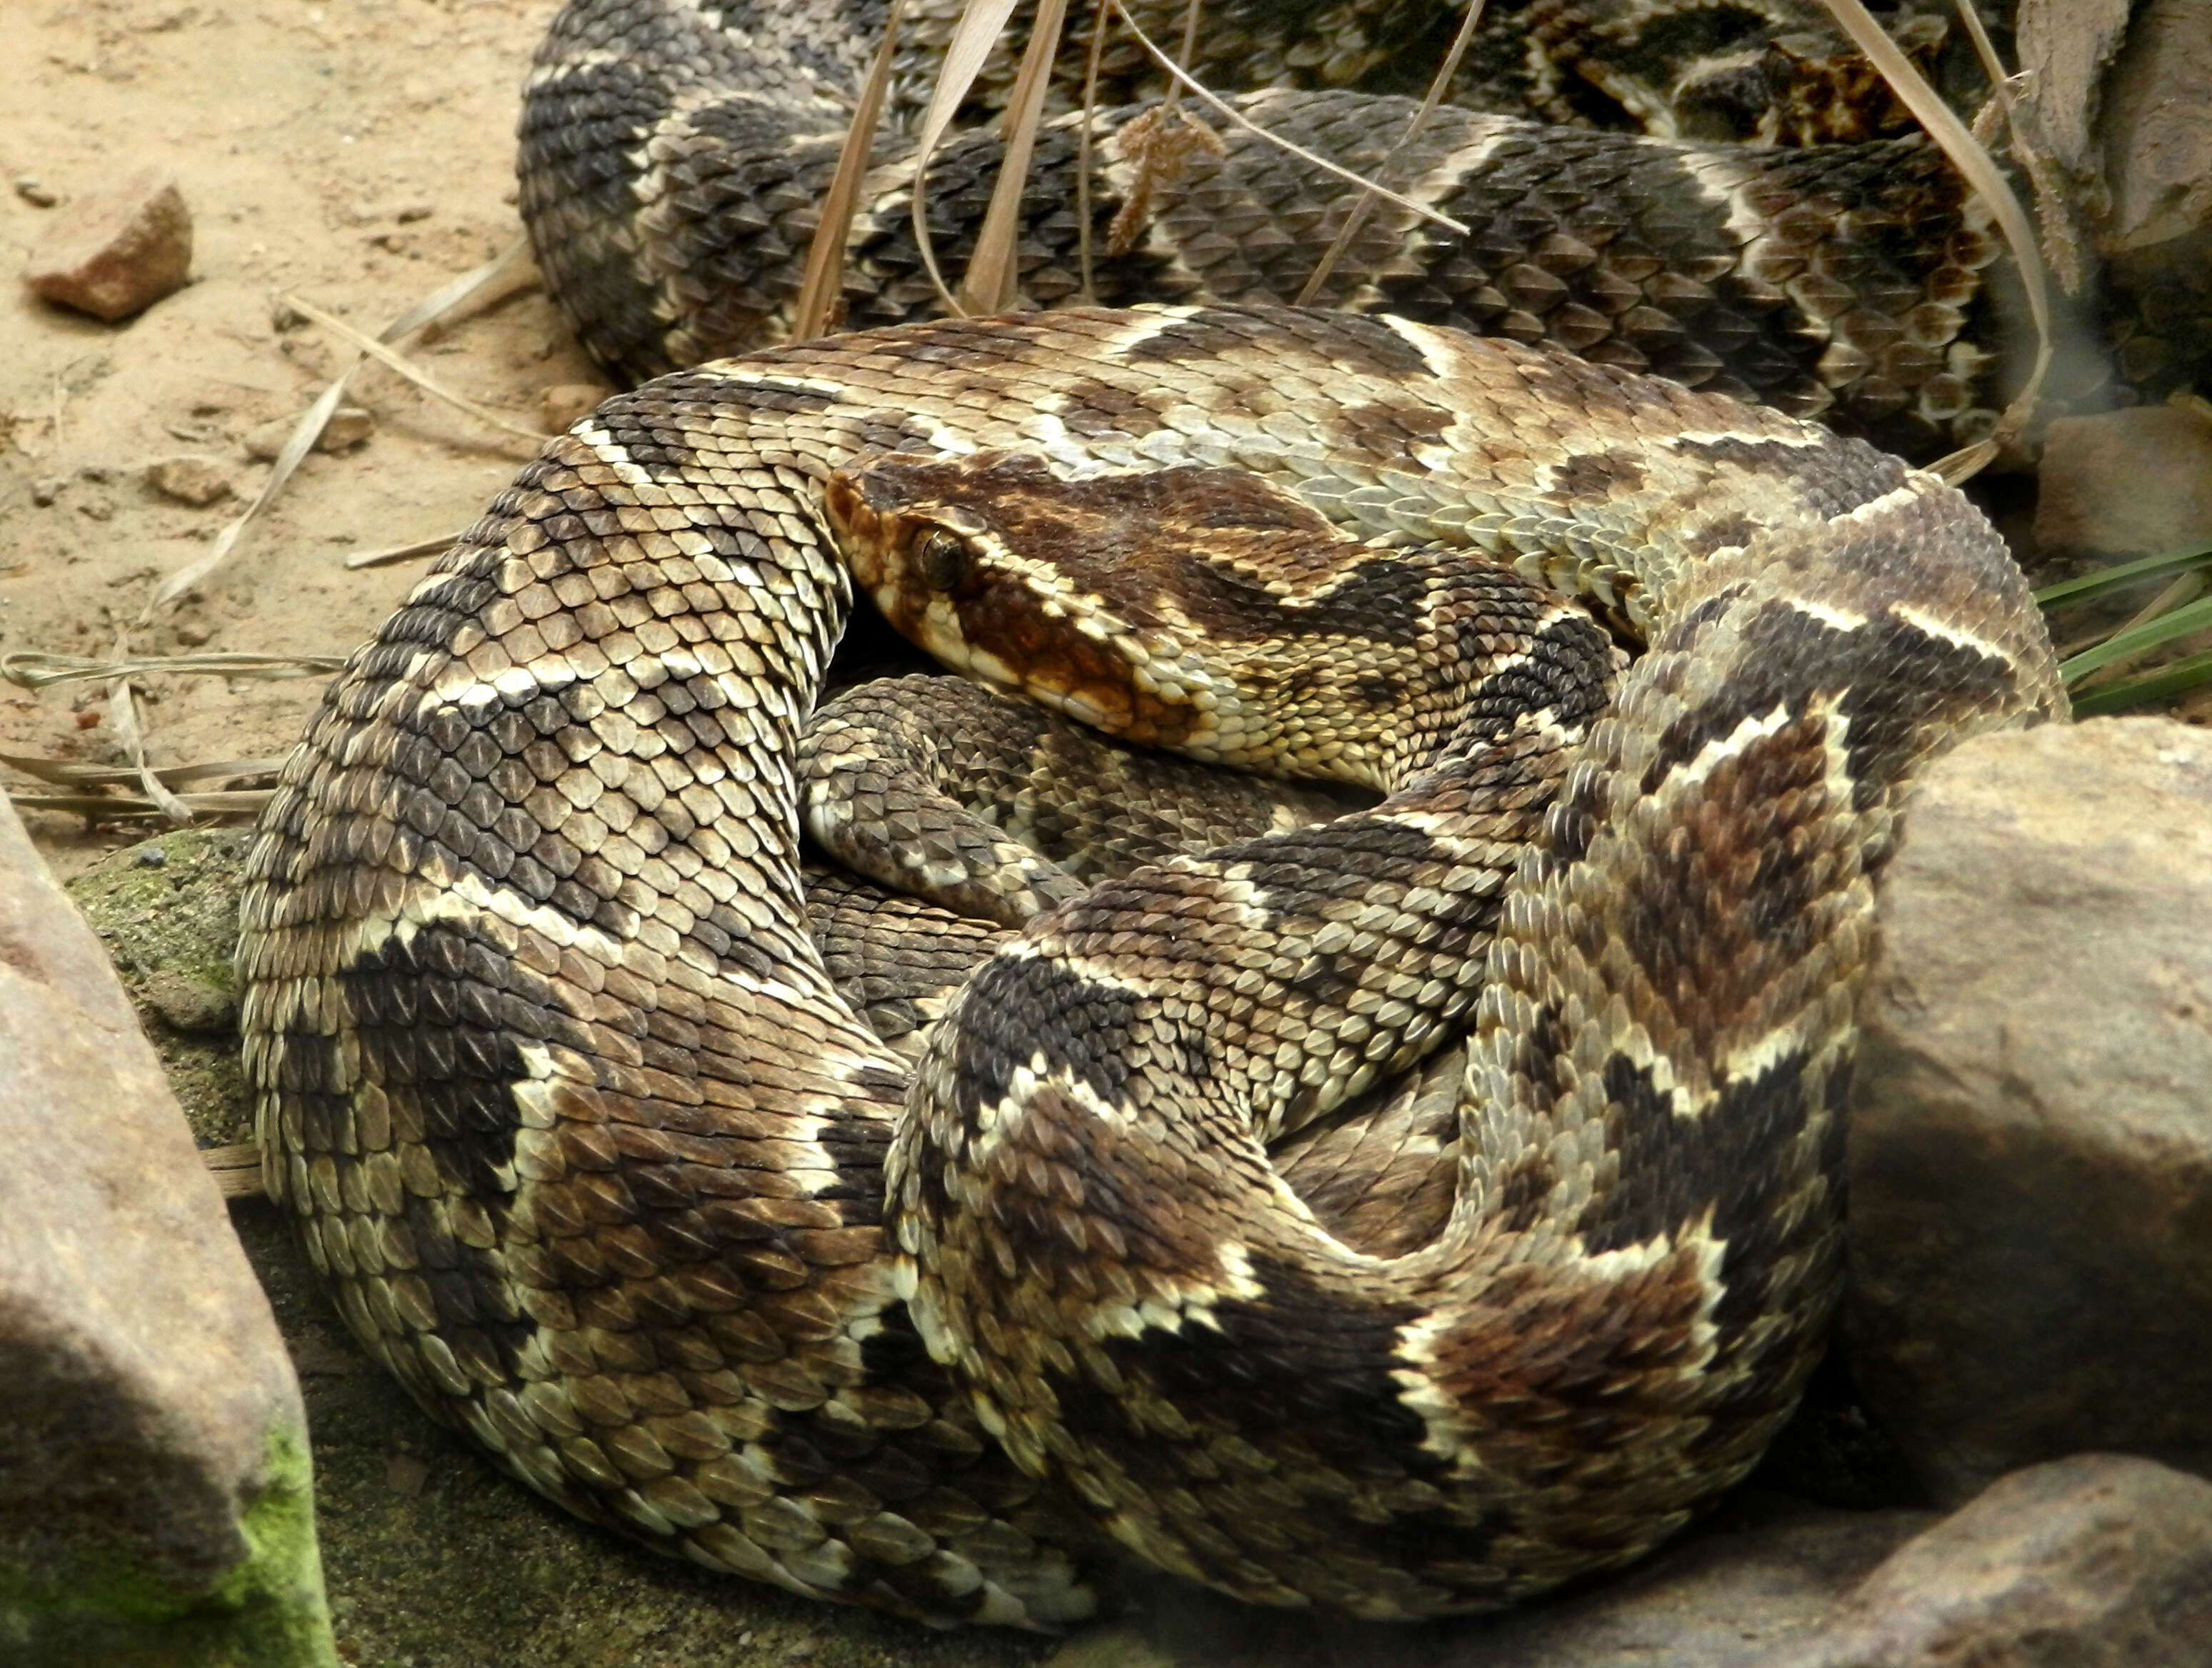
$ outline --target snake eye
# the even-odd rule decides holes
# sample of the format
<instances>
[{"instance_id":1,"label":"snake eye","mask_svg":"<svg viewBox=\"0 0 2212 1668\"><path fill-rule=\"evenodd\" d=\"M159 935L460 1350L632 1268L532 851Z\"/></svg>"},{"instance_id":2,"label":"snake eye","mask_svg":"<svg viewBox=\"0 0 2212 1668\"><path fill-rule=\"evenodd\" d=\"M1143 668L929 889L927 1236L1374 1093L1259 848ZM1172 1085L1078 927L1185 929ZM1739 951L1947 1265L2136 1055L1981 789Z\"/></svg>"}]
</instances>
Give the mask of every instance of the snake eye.
<instances>
[{"instance_id":1,"label":"snake eye","mask_svg":"<svg viewBox=\"0 0 2212 1668\"><path fill-rule=\"evenodd\" d=\"M955 535L941 530L933 530L925 534L917 543L915 554L920 576L927 588L939 592L950 592L957 586L967 571L969 551L965 542Z\"/></svg>"}]
</instances>

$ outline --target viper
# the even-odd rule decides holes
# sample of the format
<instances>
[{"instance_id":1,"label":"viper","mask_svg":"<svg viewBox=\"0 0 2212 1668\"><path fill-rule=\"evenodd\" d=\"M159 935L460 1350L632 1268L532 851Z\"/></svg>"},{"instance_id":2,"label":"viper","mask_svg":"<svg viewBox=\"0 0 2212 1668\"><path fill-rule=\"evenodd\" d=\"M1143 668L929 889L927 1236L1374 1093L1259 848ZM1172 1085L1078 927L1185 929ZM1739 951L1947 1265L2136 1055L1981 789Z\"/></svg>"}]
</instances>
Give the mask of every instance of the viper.
<instances>
[{"instance_id":1,"label":"viper","mask_svg":"<svg viewBox=\"0 0 2212 1668\"><path fill-rule=\"evenodd\" d=\"M2002 543L1956 491L1856 440L1678 384L1422 323L1260 306L1194 306L917 322L760 352L649 381L552 440L337 678L264 814L251 856L239 966L268 1177L357 1335L425 1404L557 1502L708 1566L926 1618L1054 1624L1091 1607L1083 1568L1101 1537L1245 1599L1402 1618L1496 1606L1638 1556L1741 1477L1795 1401L1837 1291L1841 1123L1873 895L1913 772L1966 734L2065 713L2049 643ZM855 1014L808 928L797 764L860 571L885 611L986 676L1154 741L1338 756L1387 797L1334 823L1285 822L1052 893L896 1052ZM1410 651L1409 664L1310 660L1322 717L1243 718L1243 678L1205 650L1334 635ZM1081 565L1132 521L1167 535L1151 564Z\"/></svg>"}]
</instances>

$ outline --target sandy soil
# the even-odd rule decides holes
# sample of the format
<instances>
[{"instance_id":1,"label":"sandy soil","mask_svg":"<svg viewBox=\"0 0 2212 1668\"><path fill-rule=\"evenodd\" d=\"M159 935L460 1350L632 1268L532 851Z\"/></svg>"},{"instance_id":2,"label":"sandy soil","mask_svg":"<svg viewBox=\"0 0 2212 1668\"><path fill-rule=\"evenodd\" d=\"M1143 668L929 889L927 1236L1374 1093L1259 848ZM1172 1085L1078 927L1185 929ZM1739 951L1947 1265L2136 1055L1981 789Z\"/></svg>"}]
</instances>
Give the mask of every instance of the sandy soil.
<instances>
[{"instance_id":1,"label":"sandy soil","mask_svg":"<svg viewBox=\"0 0 2212 1668\"><path fill-rule=\"evenodd\" d=\"M0 652L106 653L126 626L134 651L240 650L343 654L370 633L422 564L348 571L347 554L460 531L529 452L528 444L435 402L380 366L356 373L349 400L374 412L374 436L349 453L311 456L216 574L144 627L135 623L161 577L198 558L268 476L239 443L247 430L301 409L351 353L312 326L278 329L275 296L291 292L373 332L418 299L518 240L511 161L519 82L555 0L390 0L370 9L269 0L89 0L73 4L9 7L10 87L0 120L0 267L14 273L42 227L38 187L65 202L145 161L173 167L197 222L193 282L132 320L110 326L46 306L13 280L0 284ZM537 426L542 390L593 379L541 292L532 287L482 310L416 352L435 377L479 402ZM158 676L145 682L143 723L155 765L280 754L295 737L319 684ZM119 761L101 685L64 685L35 694L0 683L0 752ZM47 814L30 818L35 837L64 874L149 830ZM143 482L148 464L182 454L209 458L229 477L236 495L201 510L167 500Z\"/></svg>"}]
</instances>

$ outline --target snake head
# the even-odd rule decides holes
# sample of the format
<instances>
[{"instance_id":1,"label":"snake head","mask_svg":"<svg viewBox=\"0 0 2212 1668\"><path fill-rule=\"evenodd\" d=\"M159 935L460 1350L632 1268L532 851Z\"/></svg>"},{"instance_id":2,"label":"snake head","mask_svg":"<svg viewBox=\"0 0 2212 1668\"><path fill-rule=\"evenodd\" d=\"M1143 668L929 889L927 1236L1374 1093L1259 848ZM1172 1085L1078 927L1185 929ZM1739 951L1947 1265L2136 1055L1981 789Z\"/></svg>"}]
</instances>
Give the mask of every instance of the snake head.
<instances>
[{"instance_id":1,"label":"snake head","mask_svg":"<svg viewBox=\"0 0 2212 1668\"><path fill-rule=\"evenodd\" d=\"M1340 548L1345 539L1316 511L1245 471L1187 468L1060 480L1041 457L1000 451L957 457L890 454L861 460L832 476L824 494L829 521L850 570L895 628L948 666L1137 743L1176 747L1189 741L1207 701L1231 692L1214 652L1232 616L1249 622L1252 600L1267 606L1266 585L1224 579L1224 555L1243 546L1267 545L1291 566Z\"/></svg>"},{"instance_id":2,"label":"snake head","mask_svg":"<svg viewBox=\"0 0 2212 1668\"><path fill-rule=\"evenodd\" d=\"M1383 549L1352 538L1287 488L1246 470L1189 465L1061 479L1042 458L1001 451L954 457L889 453L858 461L832 476L824 494L829 521L848 567L893 627L949 667L1129 742L1270 773L1328 777L1376 787L1406 728L1391 716L1408 691L1402 650L1424 630L1431 576L1487 560L1461 552Z\"/></svg>"}]
</instances>

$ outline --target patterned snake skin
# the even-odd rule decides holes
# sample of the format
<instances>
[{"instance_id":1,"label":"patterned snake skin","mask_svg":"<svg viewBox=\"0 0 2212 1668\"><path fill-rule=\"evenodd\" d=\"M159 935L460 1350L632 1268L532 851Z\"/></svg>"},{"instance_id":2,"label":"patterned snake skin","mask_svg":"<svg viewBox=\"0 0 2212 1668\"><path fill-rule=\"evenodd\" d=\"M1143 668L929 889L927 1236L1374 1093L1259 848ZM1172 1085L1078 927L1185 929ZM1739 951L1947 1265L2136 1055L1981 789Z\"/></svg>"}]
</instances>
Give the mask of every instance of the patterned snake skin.
<instances>
[{"instance_id":1,"label":"patterned snake skin","mask_svg":"<svg viewBox=\"0 0 2212 1668\"><path fill-rule=\"evenodd\" d=\"M1492 0L1460 91L1499 114L1447 106L1401 156L1388 159L1414 105L1348 88L1418 85L1457 21L1450 8L1401 0L1218 0L1207 8L1197 67L1223 88L1279 83L1234 101L1252 119L1326 159L1374 175L1470 228L1464 236L1379 203L1316 304L1392 314L1560 349L1827 422L1905 455L1926 458L1984 436L2009 394L2005 356L2021 334L2009 268L1987 215L1930 144L1911 133L1863 63L1834 44L1811 0ZM539 52L521 119L521 210L550 286L583 343L623 385L783 338L856 83L882 28L882 0L707 6L687 0L571 0ZM1150 104L1118 104L1099 116L1091 179L1096 302L1294 301L1351 203L1343 181L1217 117L1219 151L1190 146L1172 167L1139 138ZM844 321L855 328L930 315L939 308L910 230L911 115L954 3L927 0L847 253ZM1069 115L1042 135L1022 218L1019 294L1025 306L1079 300L1078 118ZM945 143L930 166L929 223L945 271L962 269L998 170L999 140L981 131ZM1131 0L1156 39L1180 39L1184 0ZM1109 65L1109 103L1150 90L1124 39ZM1531 120L1609 117L1645 133L1566 129ZM1859 141L1769 150L1717 141L1747 137ZM1911 45L1941 27L1902 12L1893 27Z\"/></svg>"},{"instance_id":2,"label":"patterned snake skin","mask_svg":"<svg viewBox=\"0 0 2212 1668\"><path fill-rule=\"evenodd\" d=\"M931 1619L1054 1624L1092 1604L1079 1567L1097 1534L1246 1599L1400 1618L1492 1606L1637 1556L1744 1473L1795 1400L1838 1279L1840 1122L1872 898L1911 772L1964 733L2064 713L2049 644L2002 543L1957 493L1865 446L1778 414L1562 355L1395 319L1220 306L912 324L707 365L617 397L548 445L338 677L264 816L251 858L240 967L268 1174L354 1329L417 1397L554 1501L711 1567ZM833 526L889 610L935 618L988 672L987 624L1058 615L1131 640L1155 724L1200 675L1053 557L1055 526L1115 513L1159 470L1251 476L1267 503L1185 538L1229 553L1204 588L1254 591L1279 615L1352 592L1256 587L1233 555L1249 534L1338 552L1375 631L1431 655L1467 640L1388 557L1456 546L1591 602L1645 646L1598 718L1566 665L1609 676L1594 629L1521 603L1497 672L1522 698L1444 753L1430 796L1139 869L1053 908L987 961L906 1059L876 1038L832 985L801 898L797 760L852 588ZM1360 1218L1357 1127L1299 1188L1269 1162L1269 1136L1364 1113L1394 1091L1445 1109L1447 1199L1396 1239ZM993 470L1068 482L1064 512L1009 519L961 483ZM1026 679L1103 707L1101 658L1082 645Z\"/></svg>"}]
</instances>

